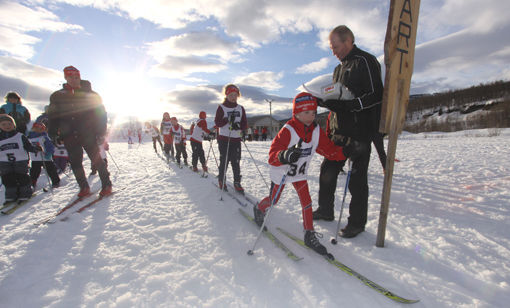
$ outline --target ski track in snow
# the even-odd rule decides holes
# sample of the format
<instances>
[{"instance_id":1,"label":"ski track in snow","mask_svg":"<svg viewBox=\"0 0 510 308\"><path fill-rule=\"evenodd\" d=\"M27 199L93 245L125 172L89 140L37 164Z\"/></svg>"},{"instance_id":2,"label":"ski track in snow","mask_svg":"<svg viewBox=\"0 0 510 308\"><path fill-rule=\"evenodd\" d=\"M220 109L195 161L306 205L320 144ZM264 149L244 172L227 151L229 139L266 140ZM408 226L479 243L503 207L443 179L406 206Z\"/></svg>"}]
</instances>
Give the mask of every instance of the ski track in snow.
<instances>
[{"instance_id":1,"label":"ski track in snow","mask_svg":"<svg viewBox=\"0 0 510 308\"><path fill-rule=\"evenodd\" d=\"M33 223L55 212L78 192L73 176L62 176L62 187L51 193L40 193L11 215L0 217L0 295L2 307L289 307L394 307L399 305L365 286L358 280L336 269L314 253L301 248L275 229L279 226L302 237L301 208L293 186L287 185L268 222L269 229L304 260L297 262L288 259L282 251L264 237L260 238L253 257L245 253L253 245L258 229L238 214L238 203L225 194L220 202L220 193L214 185L217 169L213 153L209 158L210 178L201 178L186 167L182 169L156 155L150 142L128 147L124 141L110 144L115 163L108 157L115 189L126 188L79 214L69 211L67 220L40 226ZM403 297L421 300L413 307L505 307L510 300L510 215L508 205L510 198L509 129L504 129L499 137L483 137L485 130L451 133L403 134L399 140L396 155L402 162L395 162L390 208L384 249L375 246L383 181L382 169L374 149L369 172L370 191L368 221L365 232L353 239L340 239L337 246L330 245L329 239L334 236L337 222L315 222L315 229L324 234L322 242L337 259L370 279ZM248 142L249 151L255 158L258 170L244 144L241 165L243 186L250 195L257 199L264 197L269 183L267 157L270 142ZM319 170L322 159L317 154L309 168L309 183L315 209L317 201ZM346 177L340 175L336 197L337 219ZM350 198L348 193L341 223L346 224ZM92 189L100 189L99 178L90 177ZM43 171L38 184L40 190L46 181ZM211 144L204 141L206 156ZM87 158L83 165L89 170ZM216 159L219 153L214 143ZM231 180L230 167L226 175ZM251 214L251 204L246 210Z\"/></svg>"}]
</instances>

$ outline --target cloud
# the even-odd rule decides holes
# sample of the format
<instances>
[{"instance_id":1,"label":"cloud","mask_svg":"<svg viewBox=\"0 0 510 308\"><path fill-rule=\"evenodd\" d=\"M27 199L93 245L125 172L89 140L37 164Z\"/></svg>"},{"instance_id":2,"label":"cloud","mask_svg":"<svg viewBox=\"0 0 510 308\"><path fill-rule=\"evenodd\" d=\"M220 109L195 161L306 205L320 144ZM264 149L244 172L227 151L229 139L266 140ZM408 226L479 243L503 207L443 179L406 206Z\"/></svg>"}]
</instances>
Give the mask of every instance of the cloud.
<instances>
[{"instance_id":1,"label":"cloud","mask_svg":"<svg viewBox=\"0 0 510 308\"><path fill-rule=\"evenodd\" d=\"M220 38L217 34L210 32L190 32L168 38L160 41L148 43L149 49L147 53L157 59L165 58L168 55L179 56L183 54L197 56L217 56L222 61L227 61L237 57L237 55L247 52L247 49L241 48L238 43Z\"/></svg>"},{"instance_id":2,"label":"cloud","mask_svg":"<svg viewBox=\"0 0 510 308\"><path fill-rule=\"evenodd\" d=\"M179 77L183 75L189 75L193 73L201 72L214 73L224 70L227 66L223 64L217 63L216 61L212 60L203 59L198 57L190 56L181 57L171 56L166 56L166 58L160 63L155 66L151 69L151 74L158 76L170 78L175 77L175 78Z\"/></svg>"},{"instance_id":3,"label":"cloud","mask_svg":"<svg viewBox=\"0 0 510 308\"><path fill-rule=\"evenodd\" d=\"M234 83L248 86L252 86L257 87L271 91L279 89L283 87L278 81L283 77L283 72L276 73L269 71L261 71L259 72L254 72L247 75L238 77L235 79Z\"/></svg>"},{"instance_id":4,"label":"cloud","mask_svg":"<svg viewBox=\"0 0 510 308\"><path fill-rule=\"evenodd\" d=\"M34 50L33 46L41 40L31 34L26 34L29 32L34 32L49 31L53 32L74 31L82 30L81 26L69 24L59 21L57 16L53 13L41 7L35 7L31 8L16 2L6 1L0 3L0 31L0 42L1 40L0 50L12 56L22 59L30 59L34 54Z\"/></svg>"},{"instance_id":5,"label":"cloud","mask_svg":"<svg viewBox=\"0 0 510 308\"><path fill-rule=\"evenodd\" d=\"M163 104L161 112L168 111L172 116L175 115L181 123L188 125L197 118L200 111L206 111L209 123L213 122L216 111L218 107L224 100L224 96L222 92L224 85L207 85L205 86L189 86L170 91L166 93L163 99ZM272 108L273 116L279 117L283 116L286 117L290 114L292 98L278 96L265 93L263 89L253 86L239 85L242 95L238 101L245 109L248 116L262 115L269 114L269 104L267 100L272 101Z\"/></svg>"},{"instance_id":6,"label":"cloud","mask_svg":"<svg viewBox=\"0 0 510 308\"><path fill-rule=\"evenodd\" d=\"M5 56L0 56L0 74L15 79L23 80L26 83L32 85L36 85L41 88L50 89L55 89L60 86L60 85L63 80L63 72L28 63L28 62Z\"/></svg>"},{"instance_id":7,"label":"cloud","mask_svg":"<svg viewBox=\"0 0 510 308\"><path fill-rule=\"evenodd\" d=\"M331 58L327 57L324 57L317 61L311 63L305 64L301 66L296 69L296 74L300 74L315 73L319 72L325 69L329 66L331 62Z\"/></svg>"},{"instance_id":8,"label":"cloud","mask_svg":"<svg viewBox=\"0 0 510 308\"><path fill-rule=\"evenodd\" d=\"M248 49L240 47L239 43L220 38L216 33L206 31L202 32L192 32L170 37L160 41L152 42L147 44L148 48L147 53L155 59L158 63L153 69L156 74L163 77L182 76L187 76L194 73L215 73L223 70L228 67L224 64L230 61L237 62L242 62L241 54L248 52Z\"/></svg>"},{"instance_id":9,"label":"cloud","mask_svg":"<svg viewBox=\"0 0 510 308\"><path fill-rule=\"evenodd\" d=\"M434 92L458 88L483 82L488 82L508 78L508 73L500 69L510 64L510 41L501 39L510 33L510 24L487 33L474 32L470 29L466 29L453 34L417 46L415 54L413 81L414 93ZM415 88L414 84L421 85Z\"/></svg>"}]
</instances>

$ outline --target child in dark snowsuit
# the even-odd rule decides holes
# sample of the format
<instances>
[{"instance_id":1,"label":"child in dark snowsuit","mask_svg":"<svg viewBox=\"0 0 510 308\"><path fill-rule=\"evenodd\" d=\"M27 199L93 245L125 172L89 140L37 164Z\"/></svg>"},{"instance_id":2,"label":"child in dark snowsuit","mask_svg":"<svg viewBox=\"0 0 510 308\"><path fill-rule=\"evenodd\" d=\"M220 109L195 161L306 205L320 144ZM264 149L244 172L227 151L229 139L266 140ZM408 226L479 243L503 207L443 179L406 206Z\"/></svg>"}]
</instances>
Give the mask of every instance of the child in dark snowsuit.
<instances>
[{"instance_id":1,"label":"child in dark snowsuit","mask_svg":"<svg viewBox=\"0 0 510 308\"><path fill-rule=\"evenodd\" d=\"M30 198L33 192L30 177L28 173L29 156L28 152L37 153L41 148L34 147L26 137L21 133L16 131L16 127L14 119L10 115L0 114L0 171L3 185L5 186L5 201L10 202L18 200L26 200Z\"/></svg>"}]
</instances>

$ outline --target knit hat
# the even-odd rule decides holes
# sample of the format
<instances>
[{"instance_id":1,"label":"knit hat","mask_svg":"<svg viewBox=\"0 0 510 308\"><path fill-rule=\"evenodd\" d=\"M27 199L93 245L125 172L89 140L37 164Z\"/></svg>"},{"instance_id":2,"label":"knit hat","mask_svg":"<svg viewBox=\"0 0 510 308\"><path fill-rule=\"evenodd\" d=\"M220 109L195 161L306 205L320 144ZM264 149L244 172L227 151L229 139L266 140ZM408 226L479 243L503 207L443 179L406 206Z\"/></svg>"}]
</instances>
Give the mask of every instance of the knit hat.
<instances>
[{"instance_id":1,"label":"knit hat","mask_svg":"<svg viewBox=\"0 0 510 308\"><path fill-rule=\"evenodd\" d=\"M305 92L301 92L294 98L293 103L293 115L297 114L303 111L314 110L318 109L317 108L317 100L314 96L309 93Z\"/></svg>"},{"instance_id":2,"label":"knit hat","mask_svg":"<svg viewBox=\"0 0 510 308\"><path fill-rule=\"evenodd\" d=\"M63 71L64 71L64 75L65 77L70 76L76 76L80 77L80 71L76 68L73 66L69 66L65 67Z\"/></svg>"},{"instance_id":3,"label":"knit hat","mask_svg":"<svg viewBox=\"0 0 510 308\"><path fill-rule=\"evenodd\" d=\"M0 122L8 121L12 123L14 126L15 128L16 126L15 120L10 116L11 115L6 114L0 114Z\"/></svg>"},{"instance_id":4,"label":"knit hat","mask_svg":"<svg viewBox=\"0 0 510 308\"><path fill-rule=\"evenodd\" d=\"M233 84L230 84L226 86L224 92L227 97L230 93L237 92L239 96L240 95L240 91L238 87L237 86Z\"/></svg>"},{"instance_id":5,"label":"knit hat","mask_svg":"<svg viewBox=\"0 0 510 308\"><path fill-rule=\"evenodd\" d=\"M206 112L205 111L201 111L199 114L199 118L201 119L205 119L206 117Z\"/></svg>"},{"instance_id":6,"label":"knit hat","mask_svg":"<svg viewBox=\"0 0 510 308\"><path fill-rule=\"evenodd\" d=\"M7 100L11 98L15 98L19 100L21 103L21 97L18 93L11 91L13 92L8 92L5 97L6 101Z\"/></svg>"},{"instance_id":7,"label":"knit hat","mask_svg":"<svg viewBox=\"0 0 510 308\"><path fill-rule=\"evenodd\" d=\"M39 128L45 131L46 131L46 125L44 123L36 122L32 125L32 128Z\"/></svg>"}]
</instances>

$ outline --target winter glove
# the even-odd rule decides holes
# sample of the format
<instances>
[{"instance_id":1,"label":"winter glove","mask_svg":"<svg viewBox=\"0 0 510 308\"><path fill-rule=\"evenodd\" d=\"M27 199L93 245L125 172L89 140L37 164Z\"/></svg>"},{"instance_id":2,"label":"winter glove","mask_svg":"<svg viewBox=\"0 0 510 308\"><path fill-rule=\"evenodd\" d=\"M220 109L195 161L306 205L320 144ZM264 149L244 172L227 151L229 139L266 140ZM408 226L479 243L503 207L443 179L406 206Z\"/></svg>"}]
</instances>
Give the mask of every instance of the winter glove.
<instances>
[{"instance_id":1,"label":"winter glove","mask_svg":"<svg viewBox=\"0 0 510 308\"><path fill-rule=\"evenodd\" d=\"M228 123L229 121L230 126L234 126L233 125L235 121L235 114L233 113L232 112L229 116Z\"/></svg>"},{"instance_id":2,"label":"winter glove","mask_svg":"<svg viewBox=\"0 0 510 308\"><path fill-rule=\"evenodd\" d=\"M324 100L320 99L322 98L316 97L315 96L318 106L321 107L327 108L328 107L324 104Z\"/></svg>"},{"instance_id":3,"label":"winter glove","mask_svg":"<svg viewBox=\"0 0 510 308\"><path fill-rule=\"evenodd\" d=\"M367 143L354 140L351 140L348 144L343 147L343 153L346 157L351 159L351 161L355 161L356 160L363 154L367 152L368 152L368 145Z\"/></svg>"},{"instance_id":4,"label":"winter glove","mask_svg":"<svg viewBox=\"0 0 510 308\"><path fill-rule=\"evenodd\" d=\"M231 129L234 130L240 130L241 126L240 127L240 122L235 122L231 124Z\"/></svg>"},{"instance_id":5,"label":"winter glove","mask_svg":"<svg viewBox=\"0 0 510 308\"><path fill-rule=\"evenodd\" d=\"M278 160L283 164L289 164L294 163L298 161L301 155L302 151L301 146L302 140L300 140L299 143L286 150L281 151L278 155Z\"/></svg>"},{"instance_id":6,"label":"winter glove","mask_svg":"<svg viewBox=\"0 0 510 308\"><path fill-rule=\"evenodd\" d=\"M339 112L346 111L350 112L354 111L358 111L362 109L362 105L358 99L344 100L337 100L332 99L322 102L326 106L325 107L334 112Z\"/></svg>"}]
</instances>

